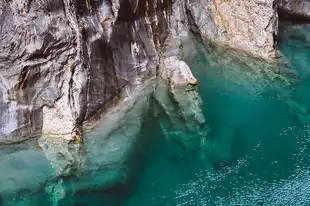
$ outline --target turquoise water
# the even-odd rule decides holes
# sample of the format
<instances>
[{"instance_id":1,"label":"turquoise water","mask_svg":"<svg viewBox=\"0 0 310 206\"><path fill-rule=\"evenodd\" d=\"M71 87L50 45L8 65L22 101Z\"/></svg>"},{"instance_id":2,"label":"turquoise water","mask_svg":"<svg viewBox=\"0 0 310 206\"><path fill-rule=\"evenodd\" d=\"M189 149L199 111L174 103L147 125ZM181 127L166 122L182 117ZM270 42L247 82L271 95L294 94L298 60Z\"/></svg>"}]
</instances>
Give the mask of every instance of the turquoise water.
<instances>
[{"instance_id":1,"label":"turquoise water","mask_svg":"<svg viewBox=\"0 0 310 206\"><path fill-rule=\"evenodd\" d=\"M272 66L258 59L253 59L236 51L209 46L192 48L186 60L199 82L198 90L203 102L202 109L210 130L207 141L208 147L202 152L200 148L177 156L171 152L171 147L161 132L158 120L151 111L142 125L142 129L134 145L135 151L125 163L112 165L112 167L126 167L130 164L131 174L124 172L123 181L116 182L115 186L107 188L88 189L77 191L67 189L76 187L79 183L83 184L83 178L68 179L61 185L69 191L56 205L61 206L176 206L191 205L195 206L230 205L310 205L310 98L308 94L310 89L310 39L307 35L310 31L307 27L298 25L283 25L280 31L279 45L296 75L275 76L270 72ZM14 173L28 181L24 181L27 186L34 184L42 179L52 178L56 175L42 152L30 150L31 152L8 152L16 155L0 161L0 165L14 168L0 175L0 179ZM30 195L26 189L11 197L0 197L4 206L55 205L46 188ZM95 145L94 155L103 154L98 160L98 165L89 165L101 167L100 162L106 158L103 144L98 140ZM99 174L92 174L91 170L85 179L93 184L100 183L106 176ZM61 197L62 187L52 184ZM121 134L116 136L115 143L122 144L123 139L117 139ZM114 153L110 158L123 158ZM99 169L93 173L105 171ZM93 178L91 182L86 178ZM111 176L115 175L112 170Z\"/></svg>"},{"instance_id":2,"label":"turquoise water","mask_svg":"<svg viewBox=\"0 0 310 206\"><path fill-rule=\"evenodd\" d=\"M246 57L239 61L237 55L231 57L225 52L224 57L216 57L217 53L213 54L206 52L195 55L187 60L199 82L199 92L203 100L203 111L211 131L208 136L212 146L211 151L207 159L202 159L195 153L187 154L181 158L171 158L163 137L153 121L145 130L146 135L151 134L155 135L156 139L148 153L144 167L140 174L135 186L135 190L129 196L124 205L129 206L145 205L149 206L166 205L284 205L310 205L310 126L308 120L310 101L308 93L310 89L310 53L304 38L297 40L284 35L279 47L287 57L292 67L300 77L292 86L286 86L280 82L264 78L260 79L255 77L257 70L267 68L264 64L256 61L252 62ZM296 105L307 110L302 112L291 105ZM206 58L205 53L211 55Z\"/></svg>"}]
</instances>

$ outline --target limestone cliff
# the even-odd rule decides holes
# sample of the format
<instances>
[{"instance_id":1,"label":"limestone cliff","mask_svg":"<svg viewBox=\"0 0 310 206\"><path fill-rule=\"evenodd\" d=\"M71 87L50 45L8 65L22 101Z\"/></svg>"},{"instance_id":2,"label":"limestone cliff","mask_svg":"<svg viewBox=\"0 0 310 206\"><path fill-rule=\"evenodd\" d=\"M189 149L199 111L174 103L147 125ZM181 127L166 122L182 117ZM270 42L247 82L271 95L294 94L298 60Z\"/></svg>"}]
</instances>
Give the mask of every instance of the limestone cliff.
<instances>
[{"instance_id":1,"label":"limestone cliff","mask_svg":"<svg viewBox=\"0 0 310 206\"><path fill-rule=\"evenodd\" d=\"M135 86L156 75L158 65L161 59L173 56L182 59L180 48L183 40L189 37L191 33L201 39L207 38L251 53L269 59L275 58L274 35L277 31L277 16L275 0L250 0L246 1L236 0L146 0L5 0L0 3L0 143L9 143L21 141L38 134L55 135L61 135L68 138L77 137L83 135L83 124L90 120L96 119L102 112L130 94Z\"/></svg>"},{"instance_id":2,"label":"limestone cliff","mask_svg":"<svg viewBox=\"0 0 310 206\"><path fill-rule=\"evenodd\" d=\"M276 57L274 41L274 36L277 32L278 22L277 5L275 0L249 0L245 1L239 0L195 0L190 2L187 7L193 19L192 20L196 25L202 36L241 50L243 50L253 54L268 59Z\"/></svg>"}]
</instances>

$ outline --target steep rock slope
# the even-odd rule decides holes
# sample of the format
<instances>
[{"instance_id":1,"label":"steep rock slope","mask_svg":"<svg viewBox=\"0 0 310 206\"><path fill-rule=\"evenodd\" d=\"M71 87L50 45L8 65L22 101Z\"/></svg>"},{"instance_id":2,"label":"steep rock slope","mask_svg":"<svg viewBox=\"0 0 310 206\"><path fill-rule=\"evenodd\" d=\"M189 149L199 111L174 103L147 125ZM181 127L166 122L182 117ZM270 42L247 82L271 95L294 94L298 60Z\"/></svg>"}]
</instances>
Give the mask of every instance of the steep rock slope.
<instances>
[{"instance_id":1,"label":"steep rock slope","mask_svg":"<svg viewBox=\"0 0 310 206\"><path fill-rule=\"evenodd\" d=\"M143 83L147 79L155 76L160 59L175 56L180 59L181 55L180 48L183 40L193 33L200 39L208 38L271 60L275 57L274 35L277 31L277 15L274 0L251 0L247 1L235 0L119 0L5 0L0 3L0 143L10 143L24 140L32 136L40 134L51 135L60 135L69 139L78 139L83 133L83 123L94 118L119 101L130 94L135 85Z\"/></svg>"}]
</instances>

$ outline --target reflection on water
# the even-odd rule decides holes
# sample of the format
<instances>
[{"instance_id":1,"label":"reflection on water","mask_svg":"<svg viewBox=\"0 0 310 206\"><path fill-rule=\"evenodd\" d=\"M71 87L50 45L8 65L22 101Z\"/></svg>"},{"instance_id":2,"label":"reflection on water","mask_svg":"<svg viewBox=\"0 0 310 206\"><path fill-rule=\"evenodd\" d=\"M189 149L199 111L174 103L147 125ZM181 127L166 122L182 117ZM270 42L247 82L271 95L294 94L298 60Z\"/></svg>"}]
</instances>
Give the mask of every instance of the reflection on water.
<instances>
[{"instance_id":1,"label":"reflection on water","mask_svg":"<svg viewBox=\"0 0 310 206\"><path fill-rule=\"evenodd\" d=\"M117 128L107 139L102 139L106 126L92 132L86 141L86 152L89 158L83 164L85 170L79 176L55 179L55 171L67 165L51 165L44 154L31 144L21 150L14 151L0 150L0 154L5 153L0 161L1 168L0 183L0 200L4 206L49 205L73 206L122 205L129 206L192 205L308 205L310 201L310 163L310 99L308 93L310 89L310 69L307 32L300 32L300 27L285 27L286 31L282 34L283 38L280 42L280 47L294 70L283 76L270 72L279 70L271 64L247 56L234 51L221 48L191 48L187 60L199 82L198 90L203 103L202 108L205 119L211 130L207 134L207 139L200 143L195 142L197 149L188 150L180 155L171 152L174 146L161 131L167 119L154 117L154 111L134 110L127 111L128 116L121 121L109 122L109 126ZM155 103L147 99L135 104L139 108L149 104L149 108L155 108ZM6 195L15 188L17 183L21 189L18 194ZM175 131L185 131L181 125L173 125ZM62 157L46 155L50 159ZM135 148L134 152L129 148Z\"/></svg>"}]
</instances>

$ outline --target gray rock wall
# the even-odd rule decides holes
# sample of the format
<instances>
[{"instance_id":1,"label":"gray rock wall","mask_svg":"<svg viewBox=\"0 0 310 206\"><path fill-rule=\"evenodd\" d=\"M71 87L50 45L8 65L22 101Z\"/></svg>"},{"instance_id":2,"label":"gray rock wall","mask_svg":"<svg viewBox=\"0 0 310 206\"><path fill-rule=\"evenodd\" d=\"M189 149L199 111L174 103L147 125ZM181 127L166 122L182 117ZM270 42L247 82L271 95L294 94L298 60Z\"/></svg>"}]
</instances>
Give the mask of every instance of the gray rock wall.
<instances>
[{"instance_id":1,"label":"gray rock wall","mask_svg":"<svg viewBox=\"0 0 310 206\"><path fill-rule=\"evenodd\" d=\"M275 51L273 36L277 29L277 15L274 0L184 0L64 0L6 0L0 2L0 143L9 143L23 140L38 134L53 135L60 135L69 139L83 134L82 124L94 118L131 93L136 85L155 75L160 58L175 56L181 59L180 48L183 39L191 32L203 38L208 38L268 59L273 59Z\"/></svg>"}]
</instances>

